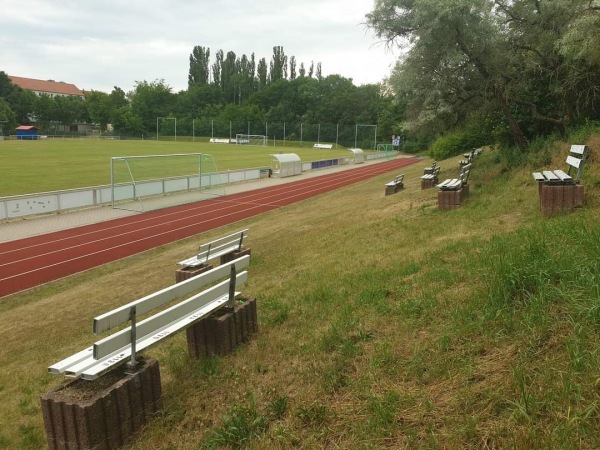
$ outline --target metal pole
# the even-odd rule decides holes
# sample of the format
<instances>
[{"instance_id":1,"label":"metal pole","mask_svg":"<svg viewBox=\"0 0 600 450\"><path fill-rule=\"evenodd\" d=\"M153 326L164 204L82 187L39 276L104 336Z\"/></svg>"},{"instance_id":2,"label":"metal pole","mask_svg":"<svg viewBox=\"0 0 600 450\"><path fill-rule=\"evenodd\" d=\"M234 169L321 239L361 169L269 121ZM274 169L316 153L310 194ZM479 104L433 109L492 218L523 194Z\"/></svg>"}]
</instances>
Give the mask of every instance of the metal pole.
<instances>
[{"instance_id":1,"label":"metal pole","mask_svg":"<svg viewBox=\"0 0 600 450\"><path fill-rule=\"evenodd\" d=\"M175 126L175 141L177 141L177 120L178 119L174 118Z\"/></svg>"},{"instance_id":2,"label":"metal pole","mask_svg":"<svg viewBox=\"0 0 600 450\"><path fill-rule=\"evenodd\" d=\"M357 148L357 136L358 124L356 124L355 127L355 143L354 148Z\"/></svg>"},{"instance_id":3,"label":"metal pole","mask_svg":"<svg viewBox=\"0 0 600 450\"><path fill-rule=\"evenodd\" d=\"M301 123L301 129L300 142L301 146L303 142L303 123Z\"/></svg>"},{"instance_id":4,"label":"metal pole","mask_svg":"<svg viewBox=\"0 0 600 450\"><path fill-rule=\"evenodd\" d=\"M375 131L374 146L374 150L376 150L377 144L376 145L377 139L377 125L375 125Z\"/></svg>"},{"instance_id":5,"label":"metal pole","mask_svg":"<svg viewBox=\"0 0 600 450\"><path fill-rule=\"evenodd\" d=\"M211 119L211 138L215 139L214 138L214 119Z\"/></svg>"},{"instance_id":6,"label":"metal pole","mask_svg":"<svg viewBox=\"0 0 600 450\"><path fill-rule=\"evenodd\" d=\"M232 308L234 308L235 304L234 301L235 297L236 279L236 271L235 264L231 266L230 274L229 291L228 306Z\"/></svg>"},{"instance_id":7,"label":"metal pole","mask_svg":"<svg viewBox=\"0 0 600 450\"><path fill-rule=\"evenodd\" d=\"M318 143L320 143L320 122L318 125Z\"/></svg>"},{"instance_id":8,"label":"metal pole","mask_svg":"<svg viewBox=\"0 0 600 450\"><path fill-rule=\"evenodd\" d=\"M159 131L157 130L159 130L158 126L159 121L159 117L157 117L156 132L156 139L158 142Z\"/></svg>"},{"instance_id":9,"label":"metal pole","mask_svg":"<svg viewBox=\"0 0 600 450\"><path fill-rule=\"evenodd\" d=\"M286 124L284 121L283 126L283 146L285 146L286 132Z\"/></svg>"},{"instance_id":10,"label":"metal pole","mask_svg":"<svg viewBox=\"0 0 600 450\"><path fill-rule=\"evenodd\" d=\"M130 337L131 341L131 361L127 364L129 369L134 370L137 365L136 356L136 342L137 338L136 333L136 307L135 305L130 308L131 333Z\"/></svg>"},{"instance_id":11,"label":"metal pole","mask_svg":"<svg viewBox=\"0 0 600 450\"><path fill-rule=\"evenodd\" d=\"M193 119L193 142L195 142L195 119Z\"/></svg>"},{"instance_id":12,"label":"metal pole","mask_svg":"<svg viewBox=\"0 0 600 450\"><path fill-rule=\"evenodd\" d=\"M339 124L336 124L336 149L338 148L339 132Z\"/></svg>"},{"instance_id":13,"label":"metal pole","mask_svg":"<svg viewBox=\"0 0 600 450\"><path fill-rule=\"evenodd\" d=\"M110 170L111 190L111 206L114 210L114 160L115 159L111 158L110 163Z\"/></svg>"}]
</instances>

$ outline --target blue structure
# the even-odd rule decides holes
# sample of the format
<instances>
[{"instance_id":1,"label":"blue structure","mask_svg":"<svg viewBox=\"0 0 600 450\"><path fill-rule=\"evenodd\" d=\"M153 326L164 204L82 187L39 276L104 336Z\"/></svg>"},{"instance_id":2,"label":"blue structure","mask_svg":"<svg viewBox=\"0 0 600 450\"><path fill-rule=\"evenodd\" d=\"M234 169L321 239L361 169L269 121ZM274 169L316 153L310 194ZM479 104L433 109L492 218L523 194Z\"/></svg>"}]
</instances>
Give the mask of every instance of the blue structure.
<instances>
[{"instance_id":1,"label":"blue structure","mask_svg":"<svg viewBox=\"0 0 600 450\"><path fill-rule=\"evenodd\" d=\"M20 126L15 129L17 136L17 140L38 140L38 128L34 126Z\"/></svg>"}]
</instances>

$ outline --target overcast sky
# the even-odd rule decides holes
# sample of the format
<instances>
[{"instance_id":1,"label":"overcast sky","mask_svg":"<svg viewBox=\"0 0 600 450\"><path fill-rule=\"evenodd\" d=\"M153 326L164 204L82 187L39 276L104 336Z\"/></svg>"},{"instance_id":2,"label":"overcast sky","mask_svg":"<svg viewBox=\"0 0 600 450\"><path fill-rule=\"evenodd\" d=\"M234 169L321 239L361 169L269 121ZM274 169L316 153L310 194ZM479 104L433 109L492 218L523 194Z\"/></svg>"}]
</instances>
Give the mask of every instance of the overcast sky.
<instances>
[{"instance_id":1,"label":"overcast sky","mask_svg":"<svg viewBox=\"0 0 600 450\"><path fill-rule=\"evenodd\" d=\"M355 85L378 82L388 77L400 51L390 51L364 24L366 14L373 9L373 0L118 0L30 0L23 2L12 0L0 0L0 69L9 75L71 83L84 90L98 90L110 92L115 85L127 92L133 89L136 81L163 79L175 92L186 89L190 54L196 45L210 48L212 65L217 50L232 51L238 56L255 54L256 61L263 57L270 62L274 46L282 46L287 57L295 56L298 68L303 61L307 71L312 61L321 63L323 76L338 74L353 80Z\"/></svg>"}]
</instances>

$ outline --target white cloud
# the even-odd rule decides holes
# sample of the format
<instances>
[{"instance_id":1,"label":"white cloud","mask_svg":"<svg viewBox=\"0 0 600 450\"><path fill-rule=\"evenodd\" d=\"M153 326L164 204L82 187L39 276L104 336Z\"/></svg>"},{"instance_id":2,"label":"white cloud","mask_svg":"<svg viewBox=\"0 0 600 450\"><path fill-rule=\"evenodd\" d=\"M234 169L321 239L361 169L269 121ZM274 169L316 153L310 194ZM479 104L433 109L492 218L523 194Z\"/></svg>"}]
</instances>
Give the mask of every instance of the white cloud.
<instances>
[{"instance_id":1,"label":"white cloud","mask_svg":"<svg viewBox=\"0 0 600 450\"><path fill-rule=\"evenodd\" d=\"M0 41L3 51L0 69L11 75L71 82L83 89L110 91L116 85L127 91L133 88L136 81L162 79L176 90L186 89L190 54L195 44L210 48L212 58L218 50L235 52L237 56L255 54L256 59L265 58L270 61L273 47L281 45L288 56L295 56L298 64L322 63L323 75L338 74L353 79L355 84L376 83L388 76L397 57L380 44L364 24L365 16L373 7L373 2L366 0L306 0L302 2L283 2L272 0L256 0L249 2L238 0L173 0L121 1L107 0L101 2L64 0L59 2L48 0L30 0L25 8L12 0L0 0Z\"/></svg>"}]
</instances>

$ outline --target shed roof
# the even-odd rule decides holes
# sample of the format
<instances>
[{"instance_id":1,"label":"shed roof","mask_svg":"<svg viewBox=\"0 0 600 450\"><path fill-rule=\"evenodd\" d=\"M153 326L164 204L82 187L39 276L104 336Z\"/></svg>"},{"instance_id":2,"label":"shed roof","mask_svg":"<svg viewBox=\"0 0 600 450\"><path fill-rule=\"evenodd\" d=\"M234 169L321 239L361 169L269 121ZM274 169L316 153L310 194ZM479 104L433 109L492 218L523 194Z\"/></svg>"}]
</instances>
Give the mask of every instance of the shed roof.
<instances>
[{"instance_id":1,"label":"shed roof","mask_svg":"<svg viewBox=\"0 0 600 450\"><path fill-rule=\"evenodd\" d=\"M78 88L73 84L68 83L33 79L21 77L11 76L9 75L8 77L12 83L20 87L25 90L58 94L77 96L85 96L84 92Z\"/></svg>"},{"instance_id":2,"label":"shed roof","mask_svg":"<svg viewBox=\"0 0 600 450\"><path fill-rule=\"evenodd\" d=\"M284 162L301 162L300 158L297 154L293 153L287 153L285 154L273 154L271 155L281 163Z\"/></svg>"},{"instance_id":3,"label":"shed roof","mask_svg":"<svg viewBox=\"0 0 600 450\"><path fill-rule=\"evenodd\" d=\"M15 130L24 131L34 130L38 130L38 128L34 126L20 126L16 128L15 129Z\"/></svg>"}]
</instances>

